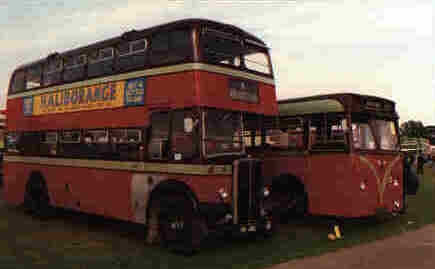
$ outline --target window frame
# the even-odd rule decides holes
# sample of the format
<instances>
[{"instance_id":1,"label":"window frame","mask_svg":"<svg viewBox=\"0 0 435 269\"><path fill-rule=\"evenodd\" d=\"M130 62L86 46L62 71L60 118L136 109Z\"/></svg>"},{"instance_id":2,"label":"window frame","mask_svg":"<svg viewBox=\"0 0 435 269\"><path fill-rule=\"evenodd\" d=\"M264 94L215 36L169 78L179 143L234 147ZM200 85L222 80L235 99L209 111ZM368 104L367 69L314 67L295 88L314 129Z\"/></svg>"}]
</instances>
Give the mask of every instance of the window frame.
<instances>
[{"instance_id":1,"label":"window frame","mask_svg":"<svg viewBox=\"0 0 435 269\"><path fill-rule=\"evenodd\" d=\"M131 41L128 41L128 43L129 51L126 53L120 53L118 47L117 49L118 53L118 57L125 57L141 53L147 51L149 46L149 42L147 38L144 38L135 40ZM134 51L133 49L133 45L143 41L145 42L145 48L143 49Z\"/></svg>"},{"instance_id":2,"label":"window frame","mask_svg":"<svg viewBox=\"0 0 435 269\"><path fill-rule=\"evenodd\" d=\"M41 139L41 143L44 144L57 144L59 141L59 135L57 131L45 131L41 132L42 134ZM47 141L47 134L55 134L55 139L56 137L55 141ZM43 136L45 137L45 141L42 141Z\"/></svg>"},{"instance_id":3,"label":"window frame","mask_svg":"<svg viewBox=\"0 0 435 269\"><path fill-rule=\"evenodd\" d=\"M34 90L43 86L43 64L41 63L35 63L25 68L25 87L24 91L29 91ZM29 78L31 72L29 71L34 68L35 68L38 67L39 69L39 85L37 86L32 87L28 88Z\"/></svg>"},{"instance_id":4,"label":"window frame","mask_svg":"<svg viewBox=\"0 0 435 269\"><path fill-rule=\"evenodd\" d=\"M348 138L349 136L349 122L346 113L341 112L335 113L325 113L313 114L309 116L308 123L308 131L309 151L313 153L328 152L350 152L351 145ZM341 141L329 140L328 137L328 128L331 128L332 133L332 125L327 124L332 120L339 120L340 124L342 124L343 120L346 120L347 128L343 130L343 143L341 147ZM316 137L316 141L319 141L319 138L321 139L321 143L312 143L312 128L318 128L314 125L312 125L313 119L318 120L321 116L321 133L319 137ZM340 144L340 147L336 146Z\"/></svg>"},{"instance_id":5,"label":"window frame","mask_svg":"<svg viewBox=\"0 0 435 269\"><path fill-rule=\"evenodd\" d=\"M79 130L62 130L60 133L58 141L62 144L78 144L82 143L82 132ZM65 141L63 138L65 132L77 132L79 134L78 141Z\"/></svg>"},{"instance_id":6,"label":"window frame","mask_svg":"<svg viewBox=\"0 0 435 269\"><path fill-rule=\"evenodd\" d=\"M105 134L105 138L106 138L105 142L91 141L92 144L108 144L110 143L109 132L107 129L85 129L84 132L83 137L86 137L88 133L89 134L97 132L104 132ZM92 136L92 140L94 137L95 136Z\"/></svg>"},{"instance_id":7,"label":"window frame","mask_svg":"<svg viewBox=\"0 0 435 269\"><path fill-rule=\"evenodd\" d=\"M15 70L10 81L9 93L11 94L15 94L26 91L26 70L24 69L17 69L19 70ZM19 73L23 74L22 75L22 87L20 90L16 90L15 87L17 81L16 78Z\"/></svg>"},{"instance_id":8,"label":"window frame","mask_svg":"<svg viewBox=\"0 0 435 269\"><path fill-rule=\"evenodd\" d=\"M84 58L83 63L75 63L72 65L66 65L65 62L65 58L67 57L62 58L63 65L63 69L73 69L79 67L81 67L87 65L88 61L88 59L87 54L82 53L82 54L75 55L71 55L71 57Z\"/></svg>"},{"instance_id":9,"label":"window frame","mask_svg":"<svg viewBox=\"0 0 435 269\"><path fill-rule=\"evenodd\" d=\"M96 49L97 53L97 58L95 59L91 59L93 58L88 56L89 59L88 64L94 64L99 63L105 61L113 60L115 56L115 48L111 46L108 47ZM107 56L107 57L100 58L103 50L104 51L106 50L110 50L111 52L111 56Z\"/></svg>"},{"instance_id":10,"label":"window frame","mask_svg":"<svg viewBox=\"0 0 435 269\"><path fill-rule=\"evenodd\" d=\"M119 144L141 144L143 141L143 130L139 128L111 128L113 129L109 129L108 136L109 134L109 143L118 145ZM117 141L113 141L113 132L115 131L120 132L121 130L123 134L127 139L124 143L124 141L121 142ZM128 141L128 131L137 131L139 140L137 141L131 142L133 141Z\"/></svg>"}]
</instances>

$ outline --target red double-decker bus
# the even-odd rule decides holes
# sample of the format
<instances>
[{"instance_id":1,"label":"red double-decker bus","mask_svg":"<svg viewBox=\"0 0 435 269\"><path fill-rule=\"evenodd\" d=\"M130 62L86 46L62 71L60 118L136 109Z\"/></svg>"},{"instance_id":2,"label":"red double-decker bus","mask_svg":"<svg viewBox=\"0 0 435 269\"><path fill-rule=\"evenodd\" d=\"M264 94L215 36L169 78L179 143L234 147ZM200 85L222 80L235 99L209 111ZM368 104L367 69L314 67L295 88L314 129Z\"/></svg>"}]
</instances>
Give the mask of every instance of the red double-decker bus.
<instances>
[{"instance_id":1,"label":"red double-decker bus","mask_svg":"<svg viewBox=\"0 0 435 269\"><path fill-rule=\"evenodd\" d=\"M278 114L272 69L268 48L260 39L234 26L201 19L187 19L143 30L133 30L111 39L61 53L54 53L43 59L18 67L11 78L7 104L8 152L5 158L5 199L12 204L22 204L36 214L45 214L50 207L61 207L143 224L148 227L147 238L149 242L162 241L173 248L196 249L209 231L224 228L244 233L259 232L268 233L271 229L271 219L263 207L264 186L261 175L262 160L247 157L243 137L244 121Z\"/></svg>"},{"instance_id":2,"label":"red double-decker bus","mask_svg":"<svg viewBox=\"0 0 435 269\"><path fill-rule=\"evenodd\" d=\"M271 185L271 199L276 209L280 209L283 213L320 215L342 217L362 217L375 215L380 212L400 212L403 206L403 157L399 150L398 119L394 102L378 97L354 94L332 94L279 101L279 120L266 126L264 144L268 147L259 151L264 159L264 176Z\"/></svg>"}]
</instances>

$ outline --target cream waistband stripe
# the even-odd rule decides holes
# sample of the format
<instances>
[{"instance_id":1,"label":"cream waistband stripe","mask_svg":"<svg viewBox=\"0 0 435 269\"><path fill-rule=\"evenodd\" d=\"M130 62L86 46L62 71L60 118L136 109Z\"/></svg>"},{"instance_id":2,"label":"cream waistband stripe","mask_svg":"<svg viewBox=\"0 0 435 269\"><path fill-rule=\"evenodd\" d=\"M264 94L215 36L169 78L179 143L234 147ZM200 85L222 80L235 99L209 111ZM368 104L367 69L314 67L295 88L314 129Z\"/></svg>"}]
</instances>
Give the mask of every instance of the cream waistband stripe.
<instances>
[{"instance_id":1,"label":"cream waistband stripe","mask_svg":"<svg viewBox=\"0 0 435 269\"><path fill-rule=\"evenodd\" d=\"M4 162L17 163L21 163L56 166L62 166L103 169L112 170L124 170L140 172L150 172L170 174L181 174L204 175L232 175L232 165L214 165L186 164L164 163L139 162L127 161L116 161L100 160L80 159L56 158L21 156L4 156Z\"/></svg>"}]
</instances>

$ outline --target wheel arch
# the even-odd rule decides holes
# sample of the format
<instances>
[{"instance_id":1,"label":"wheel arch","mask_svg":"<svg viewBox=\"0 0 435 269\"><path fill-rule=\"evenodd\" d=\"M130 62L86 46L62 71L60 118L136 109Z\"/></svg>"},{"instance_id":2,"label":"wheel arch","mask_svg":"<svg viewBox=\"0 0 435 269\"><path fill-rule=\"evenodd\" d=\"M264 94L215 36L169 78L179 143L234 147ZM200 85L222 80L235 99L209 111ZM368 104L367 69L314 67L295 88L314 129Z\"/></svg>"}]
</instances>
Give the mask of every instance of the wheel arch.
<instances>
[{"instance_id":1,"label":"wheel arch","mask_svg":"<svg viewBox=\"0 0 435 269\"><path fill-rule=\"evenodd\" d=\"M290 173L285 173L287 174L282 174L278 176L273 177L271 180L271 186L272 192L276 189L278 189L284 191L288 191L294 188L298 191L302 192L302 191L306 193L308 195L304 181L299 177L295 175Z\"/></svg>"},{"instance_id":2,"label":"wheel arch","mask_svg":"<svg viewBox=\"0 0 435 269\"><path fill-rule=\"evenodd\" d=\"M199 212L199 202L197 197L193 191L186 183L181 181L177 179L168 179L161 182L156 186L152 190L148 198L146 212L146 224L148 224L150 214L150 210L152 206L153 201L159 197L170 194L181 194L186 196L191 202L193 208L195 212Z\"/></svg>"}]
</instances>

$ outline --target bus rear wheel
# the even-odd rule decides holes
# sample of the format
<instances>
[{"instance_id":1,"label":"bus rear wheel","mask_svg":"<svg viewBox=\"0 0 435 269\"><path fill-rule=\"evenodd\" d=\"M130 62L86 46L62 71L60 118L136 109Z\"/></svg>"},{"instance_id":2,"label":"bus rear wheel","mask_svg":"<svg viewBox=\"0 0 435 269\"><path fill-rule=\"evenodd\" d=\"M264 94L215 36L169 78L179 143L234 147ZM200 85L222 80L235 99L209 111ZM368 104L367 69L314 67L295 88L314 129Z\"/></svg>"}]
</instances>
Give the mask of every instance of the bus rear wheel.
<instances>
[{"instance_id":1,"label":"bus rear wheel","mask_svg":"<svg viewBox=\"0 0 435 269\"><path fill-rule=\"evenodd\" d=\"M33 215L40 217L47 217L50 215L51 209L48 192L46 185L43 179L37 178L31 178L27 183L25 189L24 202L24 206L25 210Z\"/></svg>"},{"instance_id":2,"label":"bus rear wheel","mask_svg":"<svg viewBox=\"0 0 435 269\"><path fill-rule=\"evenodd\" d=\"M206 224L195 211L190 200L184 195L172 195L164 199L159 199L159 208L159 233L161 242L164 246L172 251L186 255L191 255L199 251L200 248L206 233Z\"/></svg>"}]
</instances>

